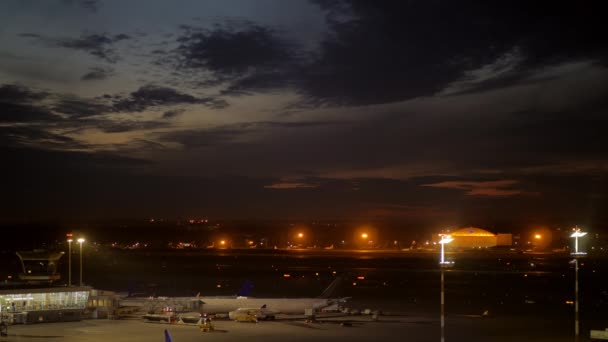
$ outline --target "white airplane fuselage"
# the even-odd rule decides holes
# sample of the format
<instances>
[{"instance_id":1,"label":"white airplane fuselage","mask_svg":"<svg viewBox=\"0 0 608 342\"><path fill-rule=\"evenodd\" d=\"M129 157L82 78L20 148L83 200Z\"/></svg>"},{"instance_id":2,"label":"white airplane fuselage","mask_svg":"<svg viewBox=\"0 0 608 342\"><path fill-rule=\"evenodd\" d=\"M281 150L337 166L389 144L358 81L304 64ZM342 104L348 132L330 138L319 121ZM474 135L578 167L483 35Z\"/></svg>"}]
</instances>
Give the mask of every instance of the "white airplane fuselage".
<instances>
[{"instance_id":1,"label":"white airplane fuselage","mask_svg":"<svg viewBox=\"0 0 608 342\"><path fill-rule=\"evenodd\" d=\"M133 298L124 298L120 300L120 306L126 306L143 307L148 310L170 307L177 311L183 310L192 311L194 307L198 307L197 311L204 313L226 313L242 308L260 308L265 305L267 309L273 312L303 314L305 310L310 308L318 310L342 301L345 299L307 298L267 298L224 296L214 296L204 297L201 296L197 297L165 297L147 298L143 297ZM201 304L192 305L197 302Z\"/></svg>"},{"instance_id":2,"label":"white airplane fuselage","mask_svg":"<svg viewBox=\"0 0 608 342\"><path fill-rule=\"evenodd\" d=\"M244 297L198 297L202 302L202 311L208 313L227 313L242 308L260 308L265 305L267 309L277 312L303 314L305 309L310 308L318 310L331 305L332 301L328 299L316 298L266 298Z\"/></svg>"}]
</instances>

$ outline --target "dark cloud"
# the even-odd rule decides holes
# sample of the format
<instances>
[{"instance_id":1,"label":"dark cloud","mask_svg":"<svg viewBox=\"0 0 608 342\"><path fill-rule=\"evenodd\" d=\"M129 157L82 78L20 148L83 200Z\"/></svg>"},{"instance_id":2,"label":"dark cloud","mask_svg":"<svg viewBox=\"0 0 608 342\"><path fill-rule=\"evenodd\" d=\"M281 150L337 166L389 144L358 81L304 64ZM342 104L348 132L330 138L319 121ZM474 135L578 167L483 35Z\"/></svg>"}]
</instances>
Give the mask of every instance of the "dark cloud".
<instances>
[{"instance_id":1,"label":"dark cloud","mask_svg":"<svg viewBox=\"0 0 608 342\"><path fill-rule=\"evenodd\" d=\"M52 109L57 112L68 115L71 118L78 118L95 116L113 111L112 107L98 102L94 100L83 99L75 97L63 97L53 104Z\"/></svg>"},{"instance_id":2,"label":"dark cloud","mask_svg":"<svg viewBox=\"0 0 608 342\"><path fill-rule=\"evenodd\" d=\"M280 39L275 31L266 27L252 24L246 24L241 27L224 27L218 26L211 30L205 30L193 32L189 29L176 40L181 44L177 49L181 59L182 66L192 68L204 68L222 75L236 75L260 68L276 67L284 64L293 57L290 52L290 45L285 41Z\"/></svg>"},{"instance_id":3,"label":"dark cloud","mask_svg":"<svg viewBox=\"0 0 608 342\"><path fill-rule=\"evenodd\" d=\"M557 76L549 76L538 78L534 78L531 71L516 71L514 72L509 72L503 75L480 81L474 81L468 84L465 84L463 88L449 93L449 96L465 95L470 94L487 92L502 89L513 86L522 86L539 84L557 79Z\"/></svg>"},{"instance_id":4,"label":"dark cloud","mask_svg":"<svg viewBox=\"0 0 608 342\"><path fill-rule=\"evenodd\" d=\"M118 120L98 120L96 121L89 122L89 124L94 124L94 127L99 129L107 133L119 133L133 131L148 130L166 127L170 124L166 122L152 121Z\"/></svg>"},{"instance_id":5,"label":"dark cloud","mask_svg":"<svg viewBox=\"0 0 608 342\"><path fill-rule=\"evenodd\" d=\"M53 47L60 47L69 49L80 50L102 59L110 63L114 63L118 61L119 57L112 45L123 40L130 39L130 36L123 34L110 35L106 33L98 34L84 34L79 38L54 38L32 33L24 33L19 36L30 38L33 38L46 44Z\"/></svg>"},{"instance_id":6,"label":"dark cloud","mask_svg":"<svg viewBox=\"0 0 608 342\"><path fill-rule=\"evenodd\" d=\"M91 34L89 35L84 35L77 39L59 39L55 41L56 45L62 47L71 49L82 50L111 63L115 63L118 57L116 55L114 49L109 47L111 44L122 39L116 39L115 37L111 37L105 34Z\"/></svg>"},{"instance_id":7,"label":"dark cloud","mask_svg":"<svg viewBox=\"0 0 608 342\"><path fill-rule=\"evenodd\" d=\"M21 103L25 102L29 102L43 99L49 95L48 93L35 91L23 86L11 84L7 84L0 86L0 101L5 102L17 102Z\"/></svg>"},{"instance_id":8,"label":"dark cloud","mask_svg":"<svg viewBox=\"0 0 608 342\"><path fill-rule=\"evenodd\" d=\"M48 93L42 92L38 92L22 86L9 84L0 86L0 122L7 123L49 122L58 118L50 112L51 111L34 103L48 96Z\"/></svg>"},{"instance_id":9,"label":"dark cloud","mask_svg":"<svg viewBox=\"0 0 608 342\"><path fill-rule=\"evenodd\" d=\"M113 75L113 69L108 68L94 67L95 68L90 68L90 71L82 76L81 80L85 81L98 80L102 80L107 78Z\"/></svg>"},{"instance_id":10,"label":"dark cloud","mask_svg":"<svg viewBox=\"0 0 608 342\"><path fill-rule=\"evenodd\" d=\"M0 102L0 122L5 123L17 123L40 122L51 122L59 118L51 113L51 112L44 108L32 105L24 104Z\"/></svg>"},{"instance_id":11,"label":"dark cloud","mask_svg":"<svg viewBox=\"0 0 608 342\"><path fill-rule=\"evenodd\" d=\"M282 90L290 87L296 91L300 91L300 82L302 77L297 74L295 66L287 66L284 68L270 69L257 71L240 78L232 81L222 92L223 95L234 96L251 95L256 92L270 92L278 90Z\"/></svg>"},{"instance_id":12,"label":"dark cloud","mask_svg":"<svg viewBox=\"0 0 608 342\"><path fill-rule=\"evenodd\" d=\"M113 40L114 42L124 40L131 39L131 36L130 36L126 34L117 34L113 36Z\"/></svg>"},{"instance_id":13,"label":"dark cloud","mask_svg":"<svg viewBox=\"0 0 608 342\"><path fill-rule=\"evenodd\" d=\"M224 90L222 94L239 95L260 90L269 90L292 83L295 76L294 70L302 57L294 43L281 35L277 30L248 22L227 20L224 25L217 25L211 29L204 29L188 26L182 27L182 33L177 39L179 46L166 57L158 62L162 64L171 64L180 71L198 69L212 74L201 77L200 85L204 87L227 83L228 87Z\"/></svg>"},{"instance_id":14,"label":"dark cloud","mask_svg":"<svg viewBox=\"0 0 608 342\"><path fill-rule=\"evenodd\" d=\"M210 97L198 98L188 94L182 93L172 88L162 87L148 85L140 88L136 91L131 93L129 97L121 99L115 102L114 108L119 111L142 111L151 106L157 106L183 104L203 104L212 108L225 108L228 104L223 100Z\"/></svg>"},{"instance_id":15,"label":"dark cloud","mask_svg":"<svg viewBox=\"0 0 608 342\"><path fill-rule=\"evenodd\" d=\"M522 196L538 195L540 194L524 191L518 188L519 183L517 180L507 179L500 179L502 180L482 181L477 180L475 181L446 181L428 184L423 184L423 186L430 187L461 190L466 191L466 196L491 197L501 197Z\"/></svg>"},{"instance_id":16,"label":"dark cloud","mask_svg":"<svg viewBox=\"0 0 608 342\"><path fill-rule=\"evenodd\" d=\"M0 127L0 148L7 147L30 146L45 149L65 149L82 148L85 146L70 137L49 132L39 127L12 127Z\"/></svg>"},{"instance_id":17,"label":"dark cloud","mask_svg":"<svg viewBox=\"0 0 608 342\"><path fill-rule=\"evenodd\" d=\"M353 0L351 1L318 2L327 12L331 33L323 42L318 60L309 67L303 89L311 98L340 103L366 104L389 102L435 94L450 83L465 76L465 72L493 62L517 48L522 56L516 68L523 72L533 67L545 66L578 59L601 59L606 57L606 48L600 33L607 26L593 6L553 3L549 6L522 1L483 5L475 1L455 2L416 2L394 1L372 2Z\"/></svg>"},{"instance_id":18,"label":"dark cloud","mask_svg":"<svg viewBox=\"0 0 608 342\"><path fill-rule=\"evenodd\" d=\"M171 110L164 112L162 118L165 119L169 119L174 118L180 115L186 111L183 109L174 109L176 110Z\"/></svg>"},{"instance_id":19,"label":"dark cloud","mask_svg":"<svg viewBox=\"0 0 608 342\"><path fill-rule=\"evenodd\" d=\"M115 119L99 117L103 115L126 109L137 111L150 106L165 104L194 103L204 103L205 99L198 99L188 95L182 94L168 88L143 88L134 93L130 101L138 101L125 107L123 98L118 100L122 105L107 104L103 102L114 98L91 99L81 98L76 96L38 92L25 87L13 85L2 85L0 89L0 123L17 123L38 124L36 127L15 128L15 131L8 132L11 136L24 138L10 141L16 141L27 142L28 133L32 135L32 140L36 141L35 137L37 133L41 138L61 142L60 136L50 132L49 129L61 129L69 131L76 131L87 128L96 128L108 133L114 133L141 130L147 130L169 126L169 122ZM43 104L41 100L48 102Z\"/></svg>"},{"instance_id":20,"label":"dark cloud","mask_svg":"<svg viewBox=\"0 0 608 342\"><path fill-rule=\"evenodd\" d=\"M178 39L178 67L211 71L214 76L209 82L227 83L224 95L240 95L289 87L303 95L305 104L363 105L393 102L437 94L453 82L465 79L470 72L503 60L507 56L516 55L510 72L497 79L484 81L476 89L491 87L498 88L531 81L528 77L532 70L571 61L586 60L606 61L608 52L601 33L608 28L595 5L573 5L555 2L548 6L522 1L501 3L496 6L473 1L441 3L429 2L344 0L344 1L317 2L327 15L329 31L321 41L317 52L308 55L296 45L285 42L275 30L258 25L216 27L210 30L201 30L190 26L182 28L184 32Z\"/></svg>"}]
</instances>

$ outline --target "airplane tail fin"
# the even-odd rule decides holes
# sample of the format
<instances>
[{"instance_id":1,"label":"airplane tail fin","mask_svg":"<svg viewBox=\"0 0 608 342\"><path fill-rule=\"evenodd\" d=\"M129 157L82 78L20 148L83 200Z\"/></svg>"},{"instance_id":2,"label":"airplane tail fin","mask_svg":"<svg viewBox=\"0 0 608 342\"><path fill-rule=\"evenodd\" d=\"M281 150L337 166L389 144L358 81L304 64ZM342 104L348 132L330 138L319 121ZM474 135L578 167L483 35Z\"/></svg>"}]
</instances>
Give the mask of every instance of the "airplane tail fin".
<instances>
[{"instance_id":1,"label":"airplane tail fin","mask_svg":"<svg viewBox=\"0 0 608 342\"><path fill-rule=\"evenodd\" d=\"M342 277L339 276L335 278L321 294L318 298L329 298L334 297L338 289L341 285L343 281Z\"/></svg>"},{"instance_id":2,"label":"airplane tail fin","mask_svg":"<svg viewBox=\"0 0 608 342\"><path fill-rule=\"evenodd\" d=\"M168 330L166 328L164 331L165 338L165 342L173 342L172 338Z\"/></svg>"},{"instance_id":3,"label":"airplane tail fin","mask_svg":"<svg viewBox=\"0 0 608 342\"><path fill-rule=\"evenodd\" d=\"M252 281L246 279L243 285L237 293L236 295L239 296L245 297L249 297L252 291L254 286Z\"/></svg>"},{"instance_id":4,"label":"airplane tail fin","mask_svg":"<svg viewBox=\"0 0 608 342\"><path fill-rule=\"evenodd\" d=\"M265 304L261 306L261 309L266 309L267 307L267 305Z\"/></svg>"}]
</instances>

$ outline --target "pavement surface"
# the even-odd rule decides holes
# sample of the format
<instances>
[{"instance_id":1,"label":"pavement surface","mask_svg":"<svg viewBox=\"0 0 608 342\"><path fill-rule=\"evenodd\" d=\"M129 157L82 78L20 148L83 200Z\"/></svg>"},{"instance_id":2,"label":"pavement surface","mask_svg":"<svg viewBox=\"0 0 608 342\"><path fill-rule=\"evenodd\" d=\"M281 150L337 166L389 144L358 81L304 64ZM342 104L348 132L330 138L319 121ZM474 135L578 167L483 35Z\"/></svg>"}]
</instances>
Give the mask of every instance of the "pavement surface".
<instances>
[{"instance_id":1,"label":"pavement surface","mask_svg":"<svg viewBox=\"0 0 608 342\"><path fill-rule=\"evenodd\" d=\"M170 324L147 323L137 320L112 321L108 320L89 320L78 322L54 323L10 326L8 337L0 337L0 341L97 341L101 342L142 341L164 341L164 330L168 329L174 342L200 341L202 339L209 341L240 341L247 339L258 341L326 341L335 340L358 341L438 341L441 337L438 317L400 314L401 315L380 316L378 321L373 321L370 316L338 316L334 315L318 316L318 323L306 323L301 316L280 316L275 322L242 323L224 320L214 321L216 331L208 333L199 331L199 326ZM572 341L573 337L565 326L561 329L547 328L556 326L556 322L544 317L482 317L475 315L460 315L449 317L446 322L446 341ZM589 340L583 336L582 341Z\"/></svg>"}]
</instances>

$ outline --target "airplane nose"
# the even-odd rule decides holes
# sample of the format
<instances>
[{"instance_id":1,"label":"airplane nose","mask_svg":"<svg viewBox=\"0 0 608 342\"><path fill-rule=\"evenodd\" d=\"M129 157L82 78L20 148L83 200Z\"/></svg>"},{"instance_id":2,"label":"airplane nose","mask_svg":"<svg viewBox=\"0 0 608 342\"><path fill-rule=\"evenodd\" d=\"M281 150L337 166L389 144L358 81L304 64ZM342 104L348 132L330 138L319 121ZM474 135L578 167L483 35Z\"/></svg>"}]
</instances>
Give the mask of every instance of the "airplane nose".
<instances>
[{"instance_id":1,"label":"airplane nose","mask_svg":"<svg viewBox=\"0 0 608 342\"><path fill-rule=\"evenodd\" d=\"M235 320L235 317L236 315L234 311L231 311L228 313L229 319L234 320Z\"/></svg>"}]
</instances>

